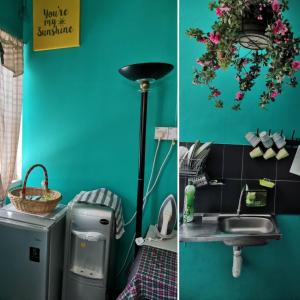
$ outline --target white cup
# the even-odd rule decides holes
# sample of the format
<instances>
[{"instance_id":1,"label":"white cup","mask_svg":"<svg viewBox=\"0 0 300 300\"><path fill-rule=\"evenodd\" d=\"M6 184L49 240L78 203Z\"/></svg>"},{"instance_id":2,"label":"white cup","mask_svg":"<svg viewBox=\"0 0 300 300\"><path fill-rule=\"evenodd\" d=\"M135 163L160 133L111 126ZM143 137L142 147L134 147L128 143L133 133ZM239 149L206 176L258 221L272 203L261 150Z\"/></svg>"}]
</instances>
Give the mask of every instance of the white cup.
<instances>
[{"instance_id":1,"label":"white cup","mask_svg":"<svg viewBox=\"0 0 300 300\"><path fill-rule=\"evenodd\" d=\"M257 147L254 149L249 153L251 158L253 159L259 157L263 156L264 153L263 152L260 147Z\"/></svg>"},{"instance_id":2,"label":"white cup","mask_svg":"<svg viewBox=\"0 0 300 300\"><path fill-rule=\"evenodd\" d=\"M286 142L285 137L280 134L276 132L277 133L274 133L272 137L274 142L276 145L278 149L279 149L283 148L286 144Z\"/></svg>"},{"instance_id":3,"label":"white cup","mask_svg":"<svg viewBox=\"0 0 300 300\"><path fill-rule=\"evenodd\" d=\"M273 141L269 134L265 131L264 131L259 134L261 142L262 142L265 148L271 148L273 144Z\"/></svg>"},{"instance_id":4,"label":"white cup","mask_svg":"<svg viewBox=\"0 0 300 300\"><path fill-rule=\"evenodd\" d=\"M245 136L246 140L248 141L251 146L255 148L260 142L260 138L255 134L252 132L248 132Z\"/></svg>"},{"instance_id":5,"label":"white cup","mask_svg":"<svg viewBox=\"0 0 300 300\"><path fill-rule=\"evenodd\" d=\"M276 156L276 152L271 148L269 148L265 153L263 156L265 160L267 160L275 156Z\"/></svg>"},{"instance_id":6,"label":"white cup","mask_svg":"<svg viewBox=\"0 0 300 300\"><path fill-rule=\"evenodd\" d=\"M289 154L285 148L282 148L277 154L276 156L277 160L280 160L285 158L289 156Z\"/></svg>"}]
</instances>

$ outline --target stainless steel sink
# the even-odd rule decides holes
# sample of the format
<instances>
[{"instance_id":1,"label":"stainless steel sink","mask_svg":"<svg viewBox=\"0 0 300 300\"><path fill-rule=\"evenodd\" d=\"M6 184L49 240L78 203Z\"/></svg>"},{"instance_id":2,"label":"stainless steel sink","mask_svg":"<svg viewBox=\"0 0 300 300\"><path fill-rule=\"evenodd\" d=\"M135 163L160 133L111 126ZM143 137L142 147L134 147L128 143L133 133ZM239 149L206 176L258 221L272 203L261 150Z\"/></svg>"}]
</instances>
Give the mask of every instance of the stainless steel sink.
<instances>
[{"instance_id":1,"label":"stainless steel sink","mask_svg":"<svg viewBox=\"0 0 300 300\"><path fill-rule=\"evenodd\" d=\"M179 229L179 237L181 242L223 242L225 245L233 247L233 261L232 273L235 278L240 277L242 262L241 251L242 247L251 246L267 245L271 240L279 240L283 237L280 232L274 215L266 214L238 214L197 214L192 223L181 223Z\"/></svg>"},{"instance_id":2,"label":"stainless steel sink","mask_svg":"<svg viewBox=\"0 0 300 300\"><path fill-rule=\"evenodd\" d=\"M275 227L273 223L269 218L259 217L243 217L238 216L234 217L222 218L219 221L219 230L225 233L248 234L255 235L264 234L268 234L274 232Z\"/></svg>"},{"instance_id":3,"label":"stainless steel sink","mask_svg":"<svg viewBox=\"0 0 300 300\"><path fill-rule=\"evenodd\" d=\"M238 215L234 214L203 214L196 217L194 222L180 225L180 241L185 242L207 242L220 241L229 246L238 246L240 247L256 245L265 245L271 240L279 240L282 236L277 225L274 215L258 215L244 214Z\"/></svg>"}]
</instances>

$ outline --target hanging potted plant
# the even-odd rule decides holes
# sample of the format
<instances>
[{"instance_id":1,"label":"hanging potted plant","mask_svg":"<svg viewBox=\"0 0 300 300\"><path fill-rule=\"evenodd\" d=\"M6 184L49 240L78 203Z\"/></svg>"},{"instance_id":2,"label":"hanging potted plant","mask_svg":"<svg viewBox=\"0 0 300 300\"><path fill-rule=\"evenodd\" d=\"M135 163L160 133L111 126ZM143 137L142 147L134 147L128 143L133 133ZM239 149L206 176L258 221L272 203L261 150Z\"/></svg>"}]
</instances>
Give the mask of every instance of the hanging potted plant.
<instances>
[{"instance_id":1,"label":"hanging potted plant","mask_svg":"<svg viewBox=\"0 0 300 300\"><path fill-rule=\"evenodd\" d=\"M240 110L242 101L247 93L252 89L263 68L267 68L267 73L265 77L265 91L260 95L259 106L264 109L267 104L275 100L278 95L282 93L284 83L296 88L297 84L295 73L300 67L300 62L296 58L299 53L299 47L300 39L294 36L290 24L283 14L288 8L288 0L283 0L280 4L279 0L220 0L209 3L209 8L215 11L218 18L212 27L211 31L207 33L198 28L187 29L187 35L194 38L200 43L204 44L207 51L195 61L201 67L194 69L193 83L197 85L206 84L210 90L209 99L214 100L216 107L222 108L224 104L221 91L212 83L220 70L225 70L229 67L233 67L236 71L235 78L238 82L239 88L235 95L233 109ZM243 47L250 51L245 55L240 53Z\"/></svg>"}]
</instances>

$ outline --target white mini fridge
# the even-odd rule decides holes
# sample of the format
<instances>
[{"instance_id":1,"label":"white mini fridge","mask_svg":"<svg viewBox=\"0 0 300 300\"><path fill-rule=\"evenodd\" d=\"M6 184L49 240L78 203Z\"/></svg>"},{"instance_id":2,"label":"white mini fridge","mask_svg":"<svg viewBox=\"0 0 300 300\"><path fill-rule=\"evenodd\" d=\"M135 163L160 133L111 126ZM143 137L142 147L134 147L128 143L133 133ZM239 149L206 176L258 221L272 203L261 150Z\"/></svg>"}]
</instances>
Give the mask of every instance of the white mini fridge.
<instances>
[{"instance_id":1,"label":"white mini fridge","mask_svg":"<svg viewBox=\"0 0 300 300\"><path fill-rule=\"evenodd\" d=\"M10 204L0 209L0 299L7 300L57 300L61 299L63 265L65 222L65 218L66 206L60 205L51 213L45 216L38 216L30 214L26 214L18 211Z\"/></svg>"},{"instance_id":2,"label":"white mini fridge","mask_svg":"<svg viewBox=\"0 0 300 300\"><path fill-rule=\"evenodd\" d=\"M84 299L93 300L106 300L108 296L109 285L111 282L110 278L112 274L113 260L114 229L115 227L114 214L112 209L99 205L76 202L70 203L67 214L66 231L65 257L64 264L63 300L80 300Z\"/></svg>"}]
</instances>

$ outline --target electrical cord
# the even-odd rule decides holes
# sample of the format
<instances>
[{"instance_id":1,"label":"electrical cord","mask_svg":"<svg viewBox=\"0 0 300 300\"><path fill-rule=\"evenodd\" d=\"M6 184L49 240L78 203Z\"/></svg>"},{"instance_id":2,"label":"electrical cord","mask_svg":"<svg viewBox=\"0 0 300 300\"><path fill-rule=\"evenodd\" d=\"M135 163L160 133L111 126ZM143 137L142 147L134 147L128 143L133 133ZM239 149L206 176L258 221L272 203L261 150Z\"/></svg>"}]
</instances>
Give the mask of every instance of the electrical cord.
<instances>
[{"instance_id":1,"label":"electrical cord","mask_svg":"<svg viewBox=\"0 0 300 300\"><path fill-rule=\"evenodd\" d=\"M143 199L143 211L145 207L146 206L148 197L151 193L155 187L163 169L170 155L175 144L175 141L173 140L170 147L168 152L159 170L153 185L152 186L150 190L148 190L148 189L150 186L150 179L152 179L152 177L151 175L149 181L146 194ZM123 264L117 275L117 277L120 276L120 275L125 267L129 257L130 252L133 246L135 239L135 234L134 234L128 250ZM154 166L156 158L157 152L158 152L159 144L158 144L153 163L151 173L153 173ZM132 222L136 215L136 211L135 213L131 219L130 218L130 222L127 222L128 225Z\"/></svg>"},{"instance_id":2,"label":"electrical cord","mask_svg":"<svg viewBox=\"0 0 300 300\"><path fill-rule=\"evenodd\" d=\"M143 209L144 209L147 203L148 197L151 194L155 187L157 183L163 169L168 159L175 144L175 141L172 141L171 145L167 154L159 170L156 178L153 185L152 186L150 190L146 194L144 198L145 199L143 205Z\"/></svg>"},{"instance_id":3,"label":"electrical cord","mask_svg":"<svg viewBox=\"0 0 300 300\"><path fill-rule=\"evenodd\" d=\"M126 265L127 261L129 257L130 252L133 246L135 239L135 234L134 234L133 238L130 244L130 248L129 246L126 256L126 257L122 266L118 273L117 273L116 277L119 277L120 275L124 269Z\"/></svg>"},{"instance_id":4,"label":"electrical cord","mask_svg":"<svg viewBox=\"0 0 300 300\"><path fill-rule=\"evenodd\" d=\"M148 182L147 191L146 189L146 194L147 196L147 194L149 190L153 175L156 162L158 152L160 145L161 140L159 138L157 145L153 161L151 171L150 177ZM132 223L136 216L137 212L135 210L135 212L128 222L127 221L124 225L124 227L130 225ZM146 196L145 196L143 199L144 202Z\"/></svg>"},{"instance_id":5,"label":"electrical cord","mask_svg":"<svg viewBox=\"0 0 300 300\"><path fill-rule=\"evenodd\" d=\"M147 203L148 197L151 194L155 187L157 183L163 169L171 153L172 149L175 144L175 141L172 141L172 143L166 156L158 172L158 174L150 190L149 191L150 183L151 183L154 169L156 158L159 147L159 143L156 149L156 151L154 159L152 166L151 175L149 180L148 185L145 196L144 195L143 202L143 209L144 209ZM131 224L132 223L136 216L136 212L135 212L128 222L125 223L124 226L127 226Z\"/></svg>"}]
</instances>

